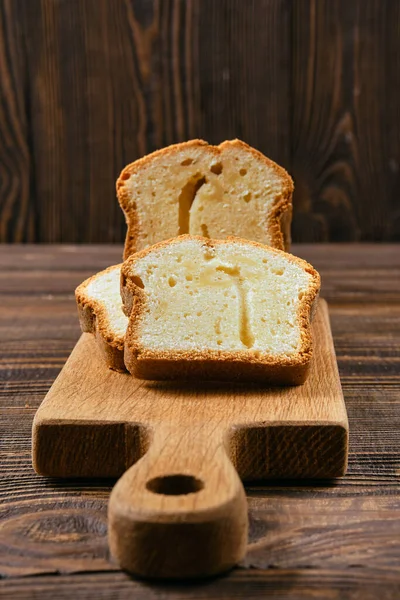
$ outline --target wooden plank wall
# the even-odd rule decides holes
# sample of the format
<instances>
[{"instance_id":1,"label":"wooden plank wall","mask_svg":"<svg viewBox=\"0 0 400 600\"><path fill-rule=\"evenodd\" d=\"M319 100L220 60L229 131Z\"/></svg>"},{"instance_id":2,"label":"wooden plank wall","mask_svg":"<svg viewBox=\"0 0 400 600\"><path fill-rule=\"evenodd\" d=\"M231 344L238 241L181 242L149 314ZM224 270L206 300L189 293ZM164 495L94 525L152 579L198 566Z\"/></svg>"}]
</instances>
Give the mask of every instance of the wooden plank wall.
<instances>
[{"instance_id":1,"label":"wooden plank wall","mask_svg":"<svg viewBox=\"0 0 400 600\"><path fill-rule=\"evenodd\" d=\"M124 219L115 200L114 182L122 167L151 150L196 136L217 143L226 138L240 137L286 167L294 175L296 186L293 236L295 241L400 240L400 2L396 0L0 0L0 242L115 242L124 240Z\"/></svg>"}]
</instances>

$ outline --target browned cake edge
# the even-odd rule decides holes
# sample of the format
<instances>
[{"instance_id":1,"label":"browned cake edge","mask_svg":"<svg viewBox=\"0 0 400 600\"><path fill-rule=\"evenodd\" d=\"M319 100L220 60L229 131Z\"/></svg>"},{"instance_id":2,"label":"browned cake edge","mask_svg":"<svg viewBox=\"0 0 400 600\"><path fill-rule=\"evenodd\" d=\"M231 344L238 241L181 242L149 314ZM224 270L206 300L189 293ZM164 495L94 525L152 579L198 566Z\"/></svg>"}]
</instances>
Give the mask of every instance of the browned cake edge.
<instances>
[{"instance_id":1,"label":"browned cake edge","mask_svg":"<svg viewBox=\"0 0 400 600\"><path fill-rule=\"evenodd\" d=\"M124 262L121 269L121 295L125 312L130 318L125 338L124 361L127 368L135 377L142 379L186 379L201 378L214 380L260 381L276 385L295 385L303 383L307 378L312 352L312 340L310 322L315 310L320 288L320 277L317 271L306 261L277 249L255 242L232 237L222 240L212 240L199 236L183 235L176 238L158 243L135 254ZM298 265L313 277L307 291L300 301L297 316L301 333L301 346L299 351L291 357L285 355L260 357L255 354L251 355L246 351L229 352L222 350L189 351L185 350L159 351L146 349L141 343L138 331L141 316L146 307L146 295L139 283L131 273L136 262L155 250L179 243L184 239L199 240L205 246L213 247L218 245L238 243L254 246L282 256L287 260Z\"/></svg>"},{"instance_id":2,"label":"browned cake edge","mask_svg":"<svg viewBox=\"0 0 400 600\"><path fill-rule=\"evenodd\" d=\"M126 186L126 181L131 175L136 173L155 158L162 156L168 157L185 149L196 148L203 146L208 146L209 150L218 157L226 146L237 146L253 154L256 159L260 159L269 167L273 169L282 180L283 191L276 199L268 219L268 226L274 247L288 250L290 246L290 229L292 213L292 196L294 188L293 182L286 170L246 143L237 139L229 141L225 141L218 146L211 146L205 140L196 139L172 145L147 155L126 166L122 171L116 183L116 188L118 200L125 215L127 226L124 254L125 260L137 250L136 241L139 234L139 223L136 209L132 205L129 191Z\"/></svg>"},{"instance_id":3,"label":"browned cake edge","mask_svg":"<svg viewBox=\"0 0 400 600\"><path fill-rule=\"evenodd\" d=\"M125 372L126 368L124 362L124 336L117 335L111 330L107 315L107 309L101 301L95 300L87 295L87 286L100 275L112 270L122 265L114 265L88 278L76 288L75 294L81 331L94 334L97 344L105 360L108 367L117 371Z\"/></svg>"}]
</instances>

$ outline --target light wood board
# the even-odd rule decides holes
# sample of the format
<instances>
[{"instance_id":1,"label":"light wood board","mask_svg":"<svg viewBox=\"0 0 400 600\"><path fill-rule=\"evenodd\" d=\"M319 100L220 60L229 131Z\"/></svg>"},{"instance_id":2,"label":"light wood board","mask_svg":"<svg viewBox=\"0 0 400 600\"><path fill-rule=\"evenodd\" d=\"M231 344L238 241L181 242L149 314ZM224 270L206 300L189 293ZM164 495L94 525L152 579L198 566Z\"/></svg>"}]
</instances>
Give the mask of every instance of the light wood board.
<instances>
[{"instance_id":1,"label":"light wood board","mask_svg":"<svg viewBox=\"0 0 400 600\"><path fill-rule=\"evenodd\" d=\"M109 511L111 548L123 567L145 576L170 577L209 575L230 568L243 554L246 545L247 521L245 495L239 479L318 477L329 478L343 475L347 466L348 424L332 340L326 303L321 300L313 324L314 354L309 378L303 386L275 389L239 384L151 382L136 380L131 375L112 372L106 368L91 334L82 335L66 364L37 412L33 426L33 463L37 472L43 475L65 477L118 477L128 469L112 491ZM170 551L174 539L179 554Z\"/></svg>"}]
</instances>

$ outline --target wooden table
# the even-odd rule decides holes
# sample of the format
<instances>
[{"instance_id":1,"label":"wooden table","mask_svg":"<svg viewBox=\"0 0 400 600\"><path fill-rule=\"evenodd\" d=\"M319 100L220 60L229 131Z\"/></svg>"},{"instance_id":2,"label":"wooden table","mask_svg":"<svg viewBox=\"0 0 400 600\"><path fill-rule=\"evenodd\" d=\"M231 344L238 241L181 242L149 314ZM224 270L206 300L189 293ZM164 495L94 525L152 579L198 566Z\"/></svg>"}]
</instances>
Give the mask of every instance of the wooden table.
<instances>
[{"instance_id":1,"label":"wooden table","mask_svg":"<svg viewBox=\"0 0 400 600\"><path fill-rule=\"evenodd\" d=\"M1 461L0 470L1 484L0 573L6 577L0 583L1 598L86 598L151 599L158 598L329 598L400 598L400 486L399 412L400 400L400 246L390 245L316 245L295 247L293 251L311 262L322 273L323 295L328 301L341 378L350 422L350 453L348 474L339 481L285 481L255 485L247 488L250 516L250 536L247 556L240 566L225 577L197 584L150 584L132 579L108 560L106 506L113 482L102 480L50 480L37 476L31 467L30 448L31 423L36 410L79 337L79 330L73 294L75 286L90 274L121 260L120 246L0 246L0 295L1 422L0 427Z\"/></svg>"}]
</instances>

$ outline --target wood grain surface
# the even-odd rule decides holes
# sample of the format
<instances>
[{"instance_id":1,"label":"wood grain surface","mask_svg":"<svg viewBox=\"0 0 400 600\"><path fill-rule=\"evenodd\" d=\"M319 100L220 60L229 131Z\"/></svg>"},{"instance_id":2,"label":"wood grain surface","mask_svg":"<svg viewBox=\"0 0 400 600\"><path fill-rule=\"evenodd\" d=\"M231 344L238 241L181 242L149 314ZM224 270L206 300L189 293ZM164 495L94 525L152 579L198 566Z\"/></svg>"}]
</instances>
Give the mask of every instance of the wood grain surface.
<instances>
[{"instance_id":1,"label":"wood grain surface","mask_svg":"<svg viewBox=\"0 0 400 600\"><path fill-rule=\"evenodd\" d=\"M309 375L304 385L284 388L196 381L195 383L157 382L139 380L126 373L114 372L107 368L93 335L87 333L82 335L35 416L32 431L32 464L38 474L53 477L96 477L121 476L111 493L108 508L108 537L110 550L120 566L132 573L154 579L198 578L226 572L243 559L246 551L248 532L247 504L241 479L250 480L297 478L332 478L342 476L347 468L348 442L348 423L333 346L326 302L320 298L312 325L313 356Z\"/></svg>"},{"instance_id":2,"label":"wood grain surface","mask_svg":"<svg viewBox=\"0 0 400 600\"><path fill-rule=\"evenodd\" d=\"M400 531L399 527L400 467L399 445L400 247L392 245L295 246L294 251L312 263L322 273L322 293L328 302L341 379L350 423L350 451L348 472L342 480L330 481L283 481L246 486L250 524L248 552L240 567L224 578L198 585L151 585L129 579L108 557L106 505L114 480L68 480L39 478L31 467L30 451L32 418L80 335L73 293L74 287L89 275L120 260L123 246L1 246L0 250L0 340L1 409L0 413L1 495L0 571L5 578L0 583L0 595L5 598L168 598L261 598L267 596L283 598L397 599L400 586L398 564Z\"/></svg>"},{"instance_id":3,"label":"wood grain surface","mask_svg":"<svg viewBox=\"0 0 400 600\"><path fill-rule=\"evenodd\" d=\"M107 368L93 335L83 333L58 378L53 384L36 415L33 426L33 461L36 471L42 475L57 477L118 477L147 452L157 455L158 476L169 475L168 461L162 461L164 452L169 458L169 464L188 472L188 463L198 471L189 474L197 478L201 470L207 479L211 474L204 464L205 456L227 453L242 479L249 480L272 478L329 478L343 475L347 466L348 423L333 346L326 302L321 298L312 324L313 354L310 372L305 383L300 386L268 388L262 385L203 382L145 381ZM151 450L154 443L158 451Z\"/></svg>"},{"instance_id":4,"label":"wood grain surface","mask_svg":"<svg viewBox=\"0 0 400 600\"><path fill-rule=\"evenodd\" d=\"M392 0L60 0L0 0L0 64L2 70L0 104L0 242L123 242L125 228L122 214L115 200L115 181L123 166L144 154L175 142L199 136L215 144L236 136L243 139L286 167L294 176L296 186L293 235L295 241L400 240L400 45L398 41L400 22L400 3Z\"/></svg>"}]
</instances>

